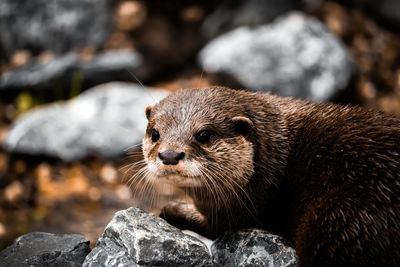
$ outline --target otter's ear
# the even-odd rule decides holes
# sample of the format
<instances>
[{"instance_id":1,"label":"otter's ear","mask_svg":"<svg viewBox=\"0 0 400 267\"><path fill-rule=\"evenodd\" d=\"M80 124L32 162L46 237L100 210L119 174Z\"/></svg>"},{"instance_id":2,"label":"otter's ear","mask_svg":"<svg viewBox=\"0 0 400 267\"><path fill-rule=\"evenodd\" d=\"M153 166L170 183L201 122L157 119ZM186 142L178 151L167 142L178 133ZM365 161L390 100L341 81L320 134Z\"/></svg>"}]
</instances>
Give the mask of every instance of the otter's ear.
<instances>
[{"instance_id":1,"label":"otter's ear","mask_svg":"<svg viewBox=\"0 0 400 267\"><path fill-rule=\"evenodd\" d=\"M235 125L235 129L241 134L244 135L248 135L250 131L253 127L254 125L252 121L249 118L241 116L237 116L231 119L233 121Z\"/></svg>"},{"instance_id":2,"label":"otter's ear","mask_svg":"<svg viewBox=\"0 0 400 267\"><path fill-rule=\"evenodd\" d=\"M153 108L153 106L152 105L148 105L145 110L145 113L148 120L150 119L151 112Z\"/></svg>"}]
</instances>

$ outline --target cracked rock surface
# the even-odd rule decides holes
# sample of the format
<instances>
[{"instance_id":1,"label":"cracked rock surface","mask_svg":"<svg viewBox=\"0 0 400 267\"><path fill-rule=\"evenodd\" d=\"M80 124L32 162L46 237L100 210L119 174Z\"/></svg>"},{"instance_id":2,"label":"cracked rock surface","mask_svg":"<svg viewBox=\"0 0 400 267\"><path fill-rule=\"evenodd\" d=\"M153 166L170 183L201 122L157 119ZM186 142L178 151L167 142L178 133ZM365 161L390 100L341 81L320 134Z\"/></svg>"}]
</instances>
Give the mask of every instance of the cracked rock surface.
<instances>
[{"instance_id":1,"label":"cracked rock surface","mask_svg":"<svg viewBox=\"0 0 400 267\"><path fill-rule=\"evenodd\" d=\"M296 257L295 250L282 238L265 231L259 230L246 229L235 232L227 232L217 239L212 246L212 251L214 264L218 266L245 266L296 267Z\"/></svg>"},{"instance_id":2,"label":"cracked rock surface","mask_svg":"<svg viewBox=\"0 0 400 267\"><path fill-rule=\"evenodd\" d=\"M104 232L100 237L95 247L87 257L82 266L146 266L211 266L211 257L205 244L192 236L184 234L178 229L170 225L160 218L152 214L135 207L117 212L112 220L107 226Z\"/></svg>"}]
</instances>

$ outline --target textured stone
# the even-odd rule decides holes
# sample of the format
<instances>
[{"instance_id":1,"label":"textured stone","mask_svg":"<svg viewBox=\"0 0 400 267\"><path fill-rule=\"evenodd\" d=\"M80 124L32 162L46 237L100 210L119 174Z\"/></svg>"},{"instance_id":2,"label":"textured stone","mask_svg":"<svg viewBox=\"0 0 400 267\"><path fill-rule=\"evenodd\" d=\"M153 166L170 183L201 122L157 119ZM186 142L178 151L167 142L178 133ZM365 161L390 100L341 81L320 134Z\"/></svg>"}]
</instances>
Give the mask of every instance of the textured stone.
<instances>
[{"instance_id":1,"label":"textured stone","mask_svg":"<svg viewBox=\"0 0 400 267\"><path fill-rule=\"evenodd\" d=\"M219 35L227 31L238 27L247 25L251 26L258 25L269 22L284 13L299 7L299 1L295 0L249 0L247 1L230 1L228 6L226 2L221 4L212 14L207 17L202 27L203 34L209 39Z\"/></svg>"},{"instance_id":2,"label":"textured stone","mask_svg":"<svg viewBox=\"0 0 400 267\"><path fill-rule=\"evenodd\" d=\"M158 90L151 88L144 88L136 84L115 82L98 86L84 92L80 96L65 103L57 103L37 108L27 113L16 121L6 138L5 145L9 151L31 154L40 154L58 157L66 161L78 160L89 155L95 155L105 158L110 158L125 154L126 150L141 142L147 123L144 112L146 106L155 103L167 95L166 91Z\"/></svg>"},{"instance_id":3,"label":"textured stone","mask_svg":"<svg viewBox=\"0 0 400 267\"><path fill-rule=\"evenodd\" d=\"M229 77L231 83L235 82L248 89L257 90L265 90L274 92L284 96L293 96L316 101L323 101L329 99L347 86L354 66L345 48L327 29L322 23L314 19L309 18L298 12L294 12L279 18L274 23L255 27L241 27L225 34L211 41L200 51L199 62L205 71L209 73L219 75L224 78Z\"/></svg>"},{"instance_id":4,"label":"textured stone","mask_svg":"<svg viewBox=\"0 0 400 267\"><path fill-rule=\"evenodd\" d=\"M10 55L15 51L19 49L27 49L37 53L46 50L52 50L58 52L62 52L87 46L96 47L101 47L110 35L112 28L111 1L107 0L54 0L50 1L44 0L27 1L19 0L2 0L0 3L0 47L6 55Z\"/></svg>"},{"instance_id":5,"label":"textured stone","mask_svg":"<svg viewBox=\"0 0 400 267\"><path fill-rule=\"evenodd\" d=\"M113 219L107 226L104 232L100 237L95 247L92 251L86 258L82 266L86 267L93 266L136 266L140 265L149 266L209 266L211 263L211 257L205 244L204 244L194 237L184 234L178 229L170 225L160 218L152 214L145 212L138 208L133 207L126 210L117 212Z\"/></svg>"},{"instance_id":6,"label":"textured stone","mask_svg":"<svg viewBox=\"0 0 400 267\"><path fill-rule=\"evenodd\" d=\"M258 266L281 267L296 267L296 259L295 250L288 245L287 241L280 237L261 230L254 230L248 229L235 232L227 232L217 239L212 246L213 263L220 266Z\"/></svg>"},{"instance_id":7,"label":"textured stone","mask_svg":"<svg viewBox=\"0 0 400 267\"><path fill-rule=\"evenodd\" d=\"M13 244L9 247L0 252L0 266L18 267L23 266L30 266L43 267L52 266L57 267L61 266L76 267L81 266L86 256L90 252L89 241L81 235L71 234L60 235L38 232L33 232L17 238Z\"/></svg>"},{"instance_id":8,"label":"textured stone","mask_svg":"<svg viewBox=\"0 0 400 267\"><path fill-rule=\"evenodd\" d=\"M49 89L54 90L58 88L70 89L74 79L79 76L81 85L85 83L97 85L98 84L118 80L133 80L135 79L130 72L134 73L140 80L144 79L149 73L149 69L143 65L143 59L141 55L135 52L123 51L114 51L99 54L89 61L81 61L78 54L74 53L70 53L62 56L57 56L47 63L41 63L36 58L26 65L9 72L3 73L0 77L0 90L43 89Z\"/></svg>"}]
</instances>

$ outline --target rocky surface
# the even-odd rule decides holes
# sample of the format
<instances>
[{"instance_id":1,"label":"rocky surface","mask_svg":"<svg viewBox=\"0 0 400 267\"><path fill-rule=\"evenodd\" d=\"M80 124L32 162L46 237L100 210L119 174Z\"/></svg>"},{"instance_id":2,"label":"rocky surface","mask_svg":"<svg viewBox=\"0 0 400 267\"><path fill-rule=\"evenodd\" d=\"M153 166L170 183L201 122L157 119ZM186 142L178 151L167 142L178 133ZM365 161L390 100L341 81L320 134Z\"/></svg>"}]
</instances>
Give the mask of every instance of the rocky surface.
<instances>
[{"instance_id":1,"label":"rocky surface","mask_svg":"<svg viewBox=\"0 0 400 267\"><path fill-rule=\"evenodd\" d=\"M88 60L81 60L79 54L72 52L62 56L57 56L44 63L39 58L32 60L26 65L11 71L3 73L0 77L0 91L30 89L49 89L54 90L62 88L69 90L74 82L80 87L84 84L89 84L93 85L118 80L134 81L136 77L140 80L144 79L149 73L149 69L144 66L142 57L138 52L122 51L110 51L105 53L101 53Z\"/></svg>"},{"instance_id":2,"label":"rocky surface","mask_svg":"<svg viewBox=\"0 0 400 267\"><path fill-rule=\"evenodd\" d=\"M144 112L146 106L155 103L167 95L165 91L142 87L138 84L122 83L115 82L98 86L83 93L77 98L65 103L57 103L37 108L27 113L18 119L6 137L5 146L9 151L30 154L40 154L58 157L66 161L78 160L90 155L94 155L104 158L112 158L120 155L141 142L147 123Z\"/></svg>"},{"instance_id":3,"label":"rocky surface","mask_svg":"<svg viewBox=\"0 0 400 267\"><path fill-rule=\"evenodd\" d=\"M208 246L201 241L211 244L213 242L190 231L190 235L182 232L151 213L146 212L136 207L117 212L98 240L94 249L90 251L88 240L79 235L56 235L47 233L35 232L17 238L13 245L0 252L0 266L82 266L86 267L93 266L154 266L273 266L277 267L296 266L295 251L282 238L260 230L245 230L226 232L211 245L212 257Z\"/></svg>"},{"instance_id":4,"label":"rocky surface","mask_svg":"<svg viewBox=\"0 0 400 267\"><path fill-rule=\"evenodd\" d=\"M265 231L248 229L235 232L227 232L217 239L212 246L213 261L215 265L224 266L265 266L296 267L296 257L295 250L282 238Z\"/></svg>"},{"instance_id":5,"label":"rocky surface","mask_svg":"<svg viewBox=\"0 0 400 267\"><path fill-rule=\"evenodd\" d=\"M240 26L249 25L257 25L269 22L285 12L299 8L299 1L293 0L250 0L248 1L244 1L224 2L211 14L207 17L203 25L202 30L203 34L209 39L217 36L229 30L231 30Z\"/></svg>"},{"instance_id":6,"label":"rocky surface","mask_svg":"<svg viewBox=\"0 0 400 267\"><path fill-rule=\"evenodd\" d=\"M211 257L205 244L193 237L182 233L180 230L168 224L160 218L152 214L143 211L137 208L129 208L129 209L117 212L113 219L107 226L104 232L99 239L96 246L86 258L82 266L86 267L93 266L136 266L140 265L151 266L207 266L211 265Z\"/></svg>"},{"instance_id":7,"label":"rocky surface","mask_svg":"<svg viewBox=\"0 0 400 267\"><path fill-rule=\"evenodd\" d=\"M35 232L17 238L13 245L0 252L0 266L81 266L85 267L98 266L117 266L121 267L134 266L253 266L296 267L296 257L294 249L282 238L261 230L247 229L236 231L228 231L212 243L212 241L189 231L184 231L191 234L186 234L169 224L159 217L135 207L117 212L98 240L94 249L90 251L88 240L79 235L56 235L47 233ZM210 244L210 249L203 241Z\"/></svg>"},{"instance_id":8,"label":"rocky surface","mask_svg":"<svg viewBox=\"0 0 400 267\"><path fill-rule=\"evenodd\" d=\"M0 3L0 46L4 54L10 55L15 51L19 49L28 49L32 51L38 52L46 50L52 50L58 52L62 52L73 49L85 47L85 46L98 47L102 45L108 37L112 29L112 17L109 11L111 8L111 2L107 0L77 0L63 1L59 0L51 1L44 0L28 1L2 0Z\"/></svg>"},{"instance_id":9,"label":"rocky surface","mask_svg":"<svg viewBox=\"0 0 400 267\"><path fill-rule=\"evenodd\" d=\"M86 256L90 252L89 241L81 235L72 234L66 235L60 235L38 232L33 232L17 238L13 244L9 247L0 252L0 265L3 266L15 267L26 266L34 266L38 267L43 266L61 266L76 267L81 266Z\"/></svg>"},{"instance_id":10,"label":"rocky surface","mask_svg":"<svg viewBox=\"0 0 400 267\"><path fill-rule=\"evenodd\" d=\"M228 82L254 90L265 90L274 92L284 96L293 96L316 101L324 101L331 98L347 86L352 73L353 67L352 61L345 48L327 29L322 23L314 19L306 17L301 13L294 12L279 18L273 23L251 28L247 27L242 27L222 35L210 42L201 50L198 58L200 64L206 72L218 75L223 79L228 77Z\"/></svg>"}]
</instances>

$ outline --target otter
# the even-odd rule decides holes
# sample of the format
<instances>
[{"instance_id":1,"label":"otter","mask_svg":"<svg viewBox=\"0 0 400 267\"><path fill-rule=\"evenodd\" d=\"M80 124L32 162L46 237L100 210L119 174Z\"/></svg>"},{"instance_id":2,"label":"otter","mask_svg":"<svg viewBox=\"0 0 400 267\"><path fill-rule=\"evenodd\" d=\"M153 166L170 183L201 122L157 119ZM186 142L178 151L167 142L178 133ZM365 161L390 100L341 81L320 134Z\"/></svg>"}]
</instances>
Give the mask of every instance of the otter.
<instances>
[{"instance_id":1,"label":"otter","mask_svg":"<svg viewBox=\"0 0 400 267\"><path fill-rule=\"evenodd\" d=\"M329 103L315 103L266 93L242 91L219 87L214 88L181 90L167 97L154 106L148 106L145 112L148 124L142 146L146 166L142 172L147 180L172 184L184 190L193 200L192 204L173 202L163 208L161 216L174 225L182 229L190 229L213 239L226 230L242 228L261 228L275 233L292 241L296 250L299 266L365 266L374 265L399 266L400 259L400 120L376 111L366 110L359 107L345 106Z\"/></svg>"}]
</instances>

